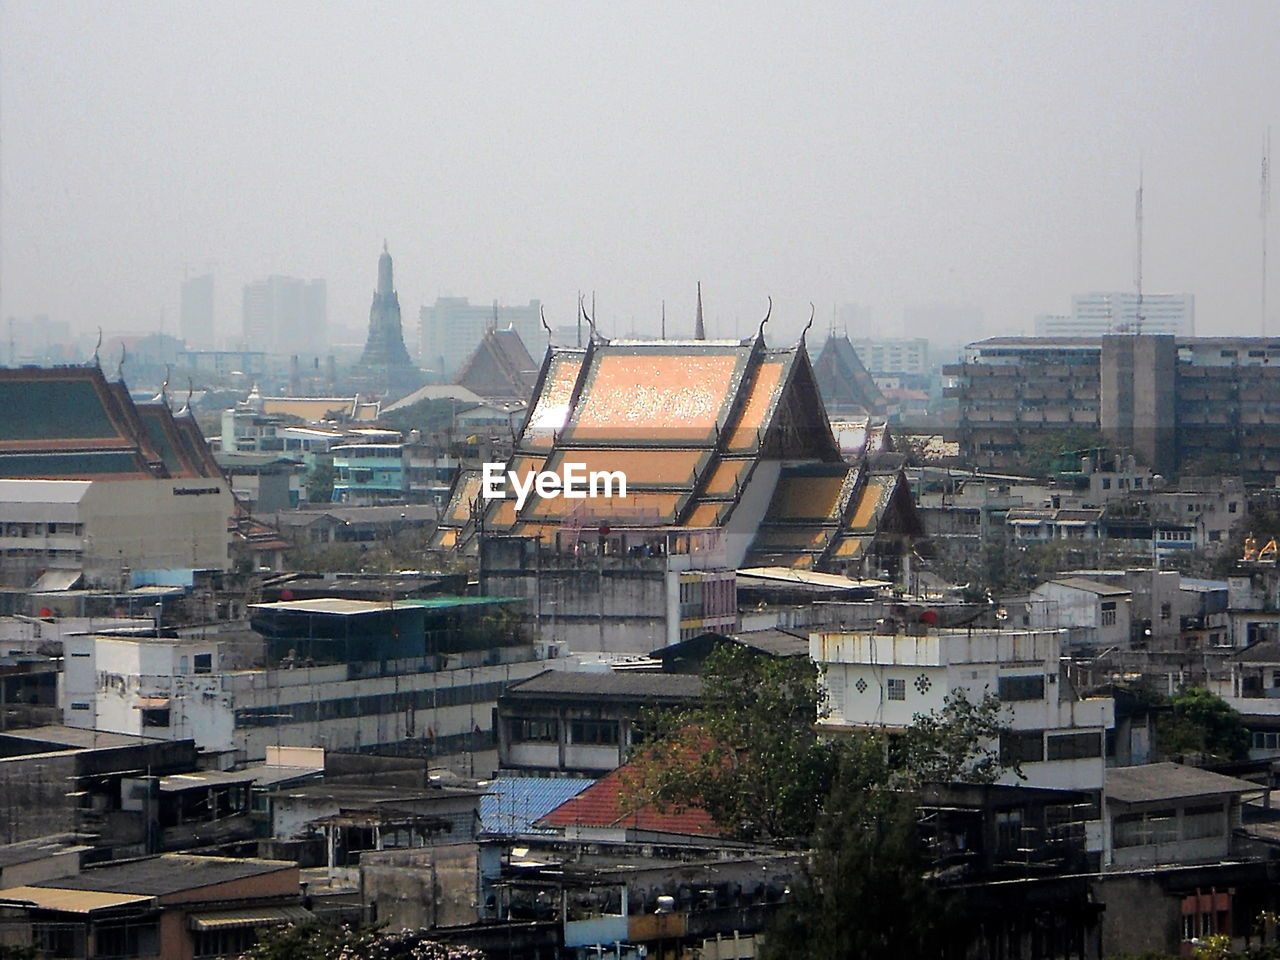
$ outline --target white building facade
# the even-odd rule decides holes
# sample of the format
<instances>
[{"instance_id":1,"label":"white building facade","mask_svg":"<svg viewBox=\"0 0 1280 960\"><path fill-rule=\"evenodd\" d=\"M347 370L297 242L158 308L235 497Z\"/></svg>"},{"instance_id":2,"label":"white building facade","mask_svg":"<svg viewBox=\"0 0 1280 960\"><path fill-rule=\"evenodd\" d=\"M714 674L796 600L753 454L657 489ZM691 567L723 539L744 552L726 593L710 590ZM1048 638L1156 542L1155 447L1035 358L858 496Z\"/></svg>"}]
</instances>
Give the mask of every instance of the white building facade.
<instances>
[{"instance_id":1,"label":"white building facade","mask_svg":"<svg viewBox=\"0 0 1280 960\"><path fill-rule=\"evenodd\" d=\"M810 636L810 656L824 671L827 715L819 724L828 730L881 729L891 731L909 726L917 715L942 711L947 694L960 689L972 703L989 693L997 694L1008 709L1009 736L1000 738L999 750L1006 759L1019 759L1024 780L1009 770L998 782L1041 787L1081 790L1101 789L1104 777L1106 732L1114 727L1114 701L1109 698L1078 699L1060 677L1061 632L1054 630L983 630L935 629L913 624L910 634L881 632L817 633Z\"/></svg>"},{"instance_id":2,"label":"white building facade","mask_svg":"<svg viewBox=\"0 0 1280 960\"><path fill-rule=\"evenodd\" d=\"M0 556L7 576L52 571L82 571L87 585L119 587L130 570L202 569L226 570L230 566L228 524L234 508L230 489L222 478L140 479L120 480L0 480Z\"/></svg>"},{"instance_id":3,"label":"white building facade","mask_svg":"<svg viewBox=\"0 0 1280 960\"><path fill-rule=\"evenodd\" d=\"M66 726L165 739L194 739L199 750L243 762L262 760L270 746L302 746L351 751L410 740L426 741L432 756L454 755L477 749L493 752L493 717L498 696L508 684L546 670L548 662L534 659L533 647L498 648L450 655L446 670L414 670L412 661L336 664L288 669L228 670L228 659L218 642L189 639L84 636L64 638L65 676L60 696Z\"/></svg>"}]
</instances>

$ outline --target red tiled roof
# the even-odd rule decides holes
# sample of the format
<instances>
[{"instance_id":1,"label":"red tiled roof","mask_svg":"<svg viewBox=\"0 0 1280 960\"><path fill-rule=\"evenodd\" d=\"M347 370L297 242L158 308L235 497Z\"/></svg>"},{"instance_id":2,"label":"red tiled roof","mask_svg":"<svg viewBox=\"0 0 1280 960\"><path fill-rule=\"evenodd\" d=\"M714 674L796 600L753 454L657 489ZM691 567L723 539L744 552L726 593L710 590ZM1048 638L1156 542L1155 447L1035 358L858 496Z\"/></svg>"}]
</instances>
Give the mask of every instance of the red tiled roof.
<instances>
[{"instance_id":1,"label":"red tiled roof","mask_svg":"<svg viewBox=\"0 0 1280 960\"><path fill-rule=\"evenodd\" d=\"M628 810L623 781L627 768L624 764L545 816L539 823L546 826L558 826L626 827L650 831L687 835L720 836L721 832L704 809L697 807L672 808L664 813L649 803L634 810Z\"/></svg>"}]
</instances>

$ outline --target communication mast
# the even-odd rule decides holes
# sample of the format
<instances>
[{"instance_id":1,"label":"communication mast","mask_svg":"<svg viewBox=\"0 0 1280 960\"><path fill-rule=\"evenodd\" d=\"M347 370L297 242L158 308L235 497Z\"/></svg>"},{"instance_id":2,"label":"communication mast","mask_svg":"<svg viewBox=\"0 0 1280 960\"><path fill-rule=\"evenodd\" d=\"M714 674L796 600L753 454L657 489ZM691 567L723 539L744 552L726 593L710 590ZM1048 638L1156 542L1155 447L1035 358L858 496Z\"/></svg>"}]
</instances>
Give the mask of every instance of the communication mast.
<instances>
[{"instance_id":1,"label":"communication mast","mask_svg":"<svg viewBox=\"0 0 1280 960\"><path fill-rule=\"evenodd\" d=\"M1139 336L1142 332L1142 327L1144 319L1143 310L1143 177L1142 168L1140 163L1139 184L1136 192L1135 205L1136 245L1135 272L1135 280L1137 297L1134 326L1133 332Z\"/></svg>"},{"instance_id":2,"label":"communication mast","mask_svg":"<svg viewBox=\"0 0 1280 960\"><path fill-rule=\"evenodd\" d=\"M1267 333L1267 284L1268 272L1267 255L1270 202L1270 173L1269 169L1270 141L1270 128L1268 128L1264 140L1260 179L1261 258L1261 335L1265 337Z\"/></svg>"}]
</instances>

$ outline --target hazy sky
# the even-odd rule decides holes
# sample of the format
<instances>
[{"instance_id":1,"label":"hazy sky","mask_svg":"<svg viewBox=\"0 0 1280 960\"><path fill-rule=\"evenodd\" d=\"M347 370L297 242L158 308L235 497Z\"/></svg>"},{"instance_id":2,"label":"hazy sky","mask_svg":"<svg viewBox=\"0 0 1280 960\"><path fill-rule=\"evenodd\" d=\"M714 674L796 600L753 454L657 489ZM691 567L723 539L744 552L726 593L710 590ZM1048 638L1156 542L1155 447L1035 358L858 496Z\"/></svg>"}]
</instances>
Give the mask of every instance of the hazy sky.
<instances>
[{"instance_id":1,"label":"hazy sky","mask_svg":"<svg viewBox=\"0 0 1280 960\"><path fill-rule=\"evenodd\" d=\"M0 315L47 313L81 328L177 330L178 285L185 273L215 272L221 329L239 329L241 285L271 272L328 280L330 324L364 327L383 238L390 243L407 332L416 332L418 306L444 294L516 302L542 298L552 324L573 323L576 290L595 291L606 331L653 330L665 297L670 331L691 326L695 281L702 279L711 335L748 334L774 296L773 340L794 339L815 301L820 331L842 301L869 305L874 335L900 334L903 307L928 301L977 303L986 315L985 331L940 331L954 340L1029 330L1035 313L1067 311L1072 292L1133 287L1134 196L1141 159L1145 177L1145 290L1195 293L1199 333L1257 333L1260 323L1260 168L1264 131L1274 124L1280 151L1280 7L1276 2L1013 3L559 3L5 2L0 5ZM1280 275L1280 197L1276 200L1272 274ZM1271 283L1272 332L1280 332L1280 280Z\"/></svg>"}]
</instances>

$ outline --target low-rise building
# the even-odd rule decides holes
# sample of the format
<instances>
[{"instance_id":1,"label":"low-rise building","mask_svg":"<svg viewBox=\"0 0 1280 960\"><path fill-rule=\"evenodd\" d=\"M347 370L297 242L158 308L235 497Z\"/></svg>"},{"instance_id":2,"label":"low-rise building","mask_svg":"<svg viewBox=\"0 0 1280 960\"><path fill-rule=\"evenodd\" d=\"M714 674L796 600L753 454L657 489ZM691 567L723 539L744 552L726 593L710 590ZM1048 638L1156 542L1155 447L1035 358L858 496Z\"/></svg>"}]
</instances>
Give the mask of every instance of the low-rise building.
<instances>
[{"instance_id":1,"label":"low-rise building","mask_svg":"<svg viewBox=\"0 0 1280 960\"><path fill-rule=\"evenodd\" d=\"M1245 794L1262 792L1264 788L1251 782L1192 767L1167 762L1109 769L1107 774L1103 810L1105 845L1104 868L1121 869L1138 865L1222 861L1231 857L1233 835L1242 822L1241 800Z\"/></svg>"},{"instance_id":2,"label":"low-rise building","mask_svg":"<svg viewBox=\"0 0 1280 960\"><path fill-rule=\"evenodd\" d=\"M192 960L197 957L233 957L254 946L258 929L310 920L313 914L302 905L298 865L287 861L170 855L96 866L69 877L0 890L0 940L33 946L45 957L162 957L166 960Z\"/></svg>"},{"instance_id":3,"label":"low-rise building","mask_svg":"<svg viewBox=\"0 0 1280 960\"><path fill-rule=\"evenodd\" d=\"M1111 647L1130 648L1132 635L1132 591L1124 587L1101 583L1081 577L1068 577L1049 581L1034 588L1031 593L1029 614L1030 626L1039 629L1053 629L1070 628L1073 632L1073 645L1093 646L1102 649Z\"/></svg>"},{"instance_id":4,"label":"low-rise building","mask_svg":"<svg viewBox=\"0 0 1280 960\"><path fill-rule=\"evenodd\" d=\"M1009 770L1000 781L1075 790L1097 790L1103 785L1105 732L1114 726L1114 701L1109 698L1082 698L1063 681L1059 663L1063 650L1062 630L998 630L938 629L923 623L900 625L888 621L873 631L812 633L809 656L823 669L827 715L819 723L824 730L901 729L910 725L917 714L941 711L950 693L961 690L972 703L994 693L1008 708L1009 733L1000 739L999 750L1006 762L1019 761L1025 781Z\"/></svg>"},{"instance_id":5,"label":"low-rise building","mask_svg":"<svg viewBox=\"0 0 1280 960\"><path fill-rule=\"evenodd\" d=\"M553 669L511 685L498 699L498 738L499 762L501 769L595 773L609 772L622 764L643 733L638 728L642 709L691 705L701 694L703 681L695 676L631 671L589 672Z\"/></svg>"}]
</instances>

